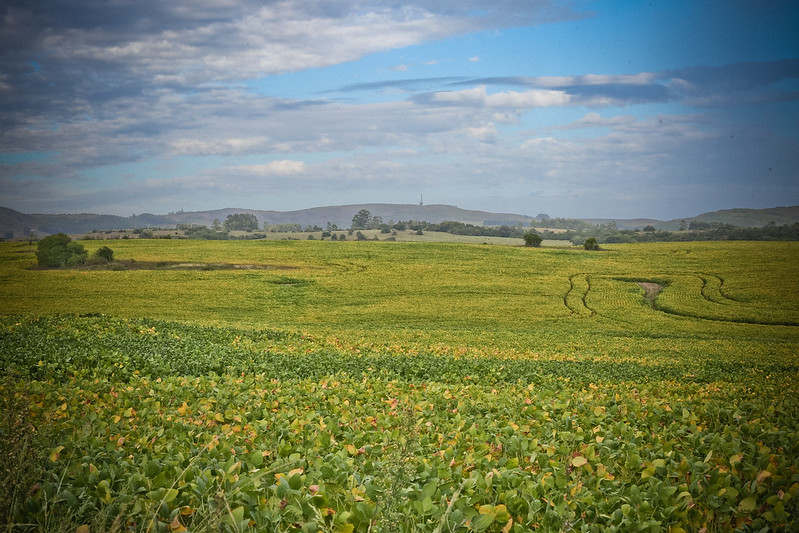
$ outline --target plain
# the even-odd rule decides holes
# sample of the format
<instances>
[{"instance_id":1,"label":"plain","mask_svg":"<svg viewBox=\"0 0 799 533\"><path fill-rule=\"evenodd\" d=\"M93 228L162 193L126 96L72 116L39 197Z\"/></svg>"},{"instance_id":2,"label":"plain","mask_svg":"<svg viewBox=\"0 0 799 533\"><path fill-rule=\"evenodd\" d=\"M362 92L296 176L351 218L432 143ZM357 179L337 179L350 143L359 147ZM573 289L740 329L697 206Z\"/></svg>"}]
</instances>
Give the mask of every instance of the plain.
<instances>
[{"instance_id":1,"label":"plain","mask_svg":"<svg viewBox=\"0 0 799 533\"><path fill-rule=\"evenodd\" d=\"M725 530L793 527L799 486L798 413L799 284L795 278L798 243L675 243L605 246L603 251L441 243L362 242L117 240L85 242L88 249L108 245L129 269L42 270L34 268L33 244L0 243L0 270L4 387L45 440L44 463L7 519L46 526L69 515L73 525L137 530L224 527L231 529L495 531L538 530ZM649 301L641 282L661 290Z\"/></svg>"}]
</instances>

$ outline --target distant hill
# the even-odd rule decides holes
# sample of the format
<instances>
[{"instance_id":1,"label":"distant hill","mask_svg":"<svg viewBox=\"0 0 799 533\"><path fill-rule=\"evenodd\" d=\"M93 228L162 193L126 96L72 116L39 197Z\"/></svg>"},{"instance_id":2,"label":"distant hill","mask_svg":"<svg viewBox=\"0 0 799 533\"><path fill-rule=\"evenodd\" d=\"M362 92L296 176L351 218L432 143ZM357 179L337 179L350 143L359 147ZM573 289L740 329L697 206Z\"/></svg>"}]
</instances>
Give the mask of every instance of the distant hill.
<instances>
[{"instance_id":1,"label":"distant hill","mask_svg":"<svg viewBox=\"0 0 799 533\"><path fill-rule=\"evenodd\" d=\"M734 209L722 210L705 213L690 219L689 221L712 222L718 222L743 227L762 227L767 225L772 222L777 225L791 225L799 222L799 206L794 206L790 207L778 207L763 209Z\"/></svg>"},{"instance_id":2,"label":"distant hill","mask_svg":"<svg viewBox=\"0 0 799 533\"><path fill-rule=\"evenodd\" d=\"M791 225L799 222L799 205L789 207L778 207L762 209L734 209L722 210L704 213L694 217L664 221L656 219L643 218L631 219L581 219L593 224L606 224L614 221L619 229L641 229L649 225L659 230L670 231L675 231L679 230L684 220L688 226L692 222L716 222L741 227L763 227L772 222L777 225Z\"/></svg>"},{"instance_id":3,"label":"distant hill","mask_svg":"<svg viewBox=\"0 0 799 533\"><path fill-rule=\"evenodd\" d=\"M326 227L328 222L343 229L349 227L353 216L362 209L368 210L372 216L381 216L385 222L414 220L438 223L447 220L476 225L518 225L529 226L533 220L530 216L508 213L495 213L483 211L462 209L455 206L436 204L428 205L375 203L320 207L291 211L278 211L230 208L206 211L172 213L165 215L144 214L127 217L96 214L25 214L11 209L0 207L0 237L7 239L16 238L26 238L33 232L40 236L61 232L70 234L85 233L92 231L155 227L169 228L179 224L196 224L210 226L216 218L222 222L229 214L242 213L255 214L260 224L296 224ZM718 222L744 227L761 227L773 222L778 225L799 223L799 206L762 209L734 209L709 212L690 218L665 221L647 218L631 219L583 219L594 224L615 223L619 229L640 229L648 225L664 230L677 230L684 219L689 225L691 221Z\"/></svg>"},{"instance_id":4,"label":"distant hill","mask_svg":"<svg viewBox=\"0 0 799 533\"><path fill-rule=\"evenodd\" d=\"M293 211L277 211L230 208L206 211L180 212L163 215L144 214L127 217L93 214L25 214L11 209L0 207L0 236L6 239L17 238L26 238L33 232L40 236L61 232L70 234L85 233L97 230L111 230L153 227L173 227L178 224L196 224L210 226L214 220L224 221L228 215L238 213L255 214L261 226L266 222L273 224L296 224L326 227L328 222L343 229L350 226L354 215L362 209L368 210L372 216L381 216L385 222L416 220L437 223L448 220L477 225L530 225L532 218L525 215L468 210L446 205L376 204L354 204L339 206L319 207Z\"/></svg>"}]
</instances>

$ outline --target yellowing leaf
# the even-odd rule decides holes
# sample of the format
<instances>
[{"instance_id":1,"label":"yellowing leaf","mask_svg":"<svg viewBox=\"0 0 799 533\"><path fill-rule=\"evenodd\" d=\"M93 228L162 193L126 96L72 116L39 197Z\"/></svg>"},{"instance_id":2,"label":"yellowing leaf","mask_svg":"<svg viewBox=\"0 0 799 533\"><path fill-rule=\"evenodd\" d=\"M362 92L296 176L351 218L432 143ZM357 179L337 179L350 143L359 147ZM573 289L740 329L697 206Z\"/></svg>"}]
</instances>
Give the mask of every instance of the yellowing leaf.
<instances>
[{"instance_id":1,"label":"yellowing leaf","mask_svg":"<svg viewBox=\"0 0 799 533\"><path fill-rule=\"evenodd\" d=\"M59 459L60 453L60 452L64 450L64 446L59 446L50 451L51 452L49 458L51 462L55 462Z\"/></svg>"},{"instance_id":2,"label":"yellowing leaf","mask_svg":"<svg viewBox=\"0 0 799 533\"><path fill-rule=\"evenodd\" d=\"M586 464L587 464L588 460L583 456L577 456L573 458L571 462L572 466L576 467L580 467Z\"/></svg>"},{"instance_id":3,"label":"yellowing leaf","mask_svg":"<svg viewBox=\"0 0 799 533\"><path fill-rule=\"evenodd\" d=\"M84 524L85 525L78 526L76 529L75 533L90 533L90 529L89 526Z\"/></svg>"},{"instance_id":4,"label":"yellowing leaf","mask_svg":"<svg viewBox=\"0 0 799 533\"><path fill-rule=\"evenodd\" d=\"M169 525L169 531L175 533L179 533L186 532L187 528L181 523L179 519L179 515L176 515L175 517Z\"/></svg>"},{"instance_id":5,"label":"yellowing leaf","mask_svg":"<svg viewBox=\"0 0 799 533\"><path fill-rule=\"evenodd\" d=\"M771 472L766 470L763 470L758 473L756 480L758 484L762 483L765 479L770 478L772 474Z\"/></svg>"},{"instance_id":6,"label":"yellowing leaf","mask_svg":"<svg viewBox=\"0 0 799 533\"><path fill-rule=\"evenodd\" d=\"M755 496L750 496L743 499L739 504L738 509L743 512L749 512L754 511L757 505L757 501Z\"/></svg>"}]
</instances>

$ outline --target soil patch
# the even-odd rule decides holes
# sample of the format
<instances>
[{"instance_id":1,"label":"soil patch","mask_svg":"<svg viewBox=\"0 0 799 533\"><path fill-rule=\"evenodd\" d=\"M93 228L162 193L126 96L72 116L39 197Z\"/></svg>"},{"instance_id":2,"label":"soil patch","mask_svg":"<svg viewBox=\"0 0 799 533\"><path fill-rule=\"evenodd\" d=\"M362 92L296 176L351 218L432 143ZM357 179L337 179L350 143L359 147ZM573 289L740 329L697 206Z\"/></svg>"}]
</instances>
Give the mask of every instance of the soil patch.
<instances>
[{"instance_id":1,"label":"soil patch","mask_svg":"<svg viewBox=\"0 0 799 533\"><path fill-rule=\"evenodd\" d=\"M644 290L644 296L654 310L655 306L655 300L660 291L663 289L663 286L657 283L649 282L637 282Z\"/></svg>"}]
</instances>

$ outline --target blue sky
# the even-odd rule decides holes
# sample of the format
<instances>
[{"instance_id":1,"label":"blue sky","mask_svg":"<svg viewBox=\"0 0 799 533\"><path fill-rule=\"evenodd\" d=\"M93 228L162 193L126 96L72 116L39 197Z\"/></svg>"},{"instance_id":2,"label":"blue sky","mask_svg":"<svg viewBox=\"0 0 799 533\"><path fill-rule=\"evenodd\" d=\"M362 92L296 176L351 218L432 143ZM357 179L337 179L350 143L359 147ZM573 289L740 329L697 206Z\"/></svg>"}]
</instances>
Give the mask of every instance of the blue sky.
<instances>
[{"instance_id":1,"label":"blue sky","mask_svg":"<svg viewBox=\"0 0 799 533\"><path fill-rule=\"evenodd\" d=\"M371 202L437 203L490 211L572 217L681 219L715 209L799 205L799 5L789 1L671 1L443 0L339 2L320 0L82 0L50 0L44 3L10 0L3 5L0 33L0 206L31 213L161 213L233 207L278 210Z\"/></svg>"}]
</instances>

